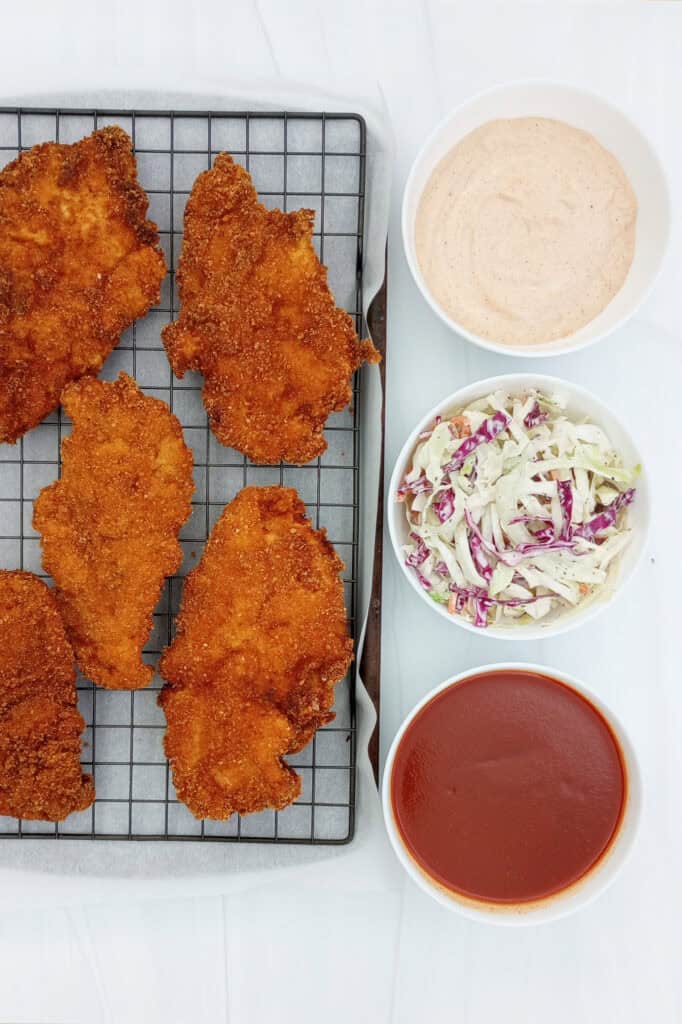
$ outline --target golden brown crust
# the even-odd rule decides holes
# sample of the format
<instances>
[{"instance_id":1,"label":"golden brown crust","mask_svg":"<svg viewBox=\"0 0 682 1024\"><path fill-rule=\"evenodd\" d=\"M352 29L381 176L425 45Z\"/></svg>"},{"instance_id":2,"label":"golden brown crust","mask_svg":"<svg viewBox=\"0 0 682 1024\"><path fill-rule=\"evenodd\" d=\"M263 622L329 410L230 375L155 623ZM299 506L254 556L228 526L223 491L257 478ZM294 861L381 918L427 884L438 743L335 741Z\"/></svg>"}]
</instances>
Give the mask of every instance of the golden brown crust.
<instances>
[{"instance_id":1,"label":"golden brown crust","mask_svg":"<svg viewBox=\"0 0 682 1024\"><path fill-rule=\"evenodd\" d=\"M350 315L336 306L327 284L327 272L318 259L312 243L314 212L305 209L290 213L267 209L260 203L248 173L225 153L218 155L213 168L197 177L185 211L183 244L178 275L181 309L180 318L163 330L164 343L174 372L181 377L189 368L205 375L203 397L214 433L221 442L247 454L256 463L304 463L321 454L327 446L322 432L329 413L343 409L351 398L350 378L363 361L378 362L379 356L370 341L359 342Z\"/></svg>"},{"instance_id":2,"label":"golden brown crust","mask_svg":"<svg viewBox=\"0 0 682 1024\"><path fill-rule=\"evenodd\" d=\"M83 774L80 762L81 734L86 724L77 709L74 661L53 596L43 581L31 573L0 570L0 814L29 819L57 821L90 806L95 796L92 776Z\"/></svg>"},{"instance_id":3,"label":"golden brown crust","mask_svg":"<svg viewBox=\"0 0 682 1024\"><path fill-rule=\"evenodd\" d=\"M123 374L112 384L86 377L68 386L63 393L63 406L73 421L73 434L62 441L62 477L40 493L34 507L34 527L40 532L44 567L56 581L58 605L81 672L98 684L111 689L133 689L146 686L154 675L152 666L142 662L141 653L152 629L152 613L158 602L165 577L177 571L183 557L177 534L191 513L192 479L192 454L184 442L180 424L163 401L144 395L131 378Z\"/></svg>"},{"instance_id":4,"label":"golden brown crust","mask_svg":"<svg viewBox=\"0 0 682 1024\"><path fill-rule=\"evenodd\" d=\"M137 181L137 169L130 138L121 128L113 126L99 130L74 145L47 143L33 147L0 171L0 442L14 441L58 406L63 388L69 381L98 370L117 343L122 332L159 300L160 287L166 268L155 223L146 220L148 197Z\"/></svg>"},{"instance_id":5,"label":"golden brown crust","mask_svg":"<svg viewBox=\"0 0 682 1024\"><path fill-rule=\"evenodd\" d=\"M227 506L210 537L200 564L186 579L176 638L162 656L159 670L168 683L158 698L168 721L165 744L178 794L196 817L226 818L235 812L243 814L289 805L300 793L301 779L282 758L301 749L321 726L333 719L334 684L345 676L353 655L339 573L344 566L323 532L314 530L305 516L305 508L295 490L278 487L247 487Z\"/></svg>"}]
</instances>

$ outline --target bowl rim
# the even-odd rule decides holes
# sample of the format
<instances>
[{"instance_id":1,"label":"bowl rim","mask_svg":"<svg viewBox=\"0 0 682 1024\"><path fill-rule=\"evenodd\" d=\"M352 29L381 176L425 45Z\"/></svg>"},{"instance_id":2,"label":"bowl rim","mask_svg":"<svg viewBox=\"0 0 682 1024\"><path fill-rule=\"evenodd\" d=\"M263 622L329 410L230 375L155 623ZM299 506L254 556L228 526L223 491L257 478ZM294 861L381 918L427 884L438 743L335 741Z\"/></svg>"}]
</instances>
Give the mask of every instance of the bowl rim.
<instances>
[{"instance_id":1,"label":"bowl rim","mask_svg":"<svg viewBox=\"0 0 682 1024\"><path fill-rule=\"evenodd\" d=\"M422 601L444 620L477 635L497 640L542 640L568 632L590 621L614 604L642 562L649 532L651 515L650 481L640 449L630 431L604 401L589 390L562 378L539 373L518 371L477 380L460 388L437 403L420 419L403 444L395 461L389 482L387 524L393 552L403 575ZM399 485L403 467L416 445L419 435L439 413L460 404L464 393L472 391L469 401L506 386L513 392L514 382L525 382L542 390L562 389L604 410L627 439L641 470L638 499L643 515L637 549L626 573L619 577L610 596L604 600L594 600L583 609L544 626L540 623L505 627L489 626L483 630L459 615L451 615L438 604L430 600L404 562L400 552L401 542L396 530L397 506L394 495ZM598 417L593 417L599 426Z\"/></svg>"},{"instance_id":2,"label":"bowl rim","mask_svg":"<svg viewBox=\"0 0 682 1024\"><path fill-rule=\"evenodd\" d=\"M391 743L385 760L381 788L382 807L385 825L391 846L406 872L421 889L443 906L475 921L504 926L527 926L545 923L567 916L592 902L612 884L629 858L637 838L641 820L643 795L641 770L638 757L628 732L617 714L591 689L570 673L560 669L531 662L500 661L466 669L434 687L419 700L403 719ZM419 712L440 693L470 678L490 672L505 670L522 670L539 674L564 684L582 696L601 713L617 739L625 766L626 782L625 805L617 832L606 851L587 873L567 888L537 901L515 905L486 903L461 897L442 886L418 866L405 847L394 818L391 796L391 782L396 753L404 734Z\"/></svg>"},{"instance_id":3,"label":"bowl rim","mask_svg":"<svg viewBox=\"0 0 682 1024\"><path fill-rule=\"evenodd\" d=\"M456 334L483 349L504 355L521 358L545 358L573 353L588 347L604 339L625 325L639 310L649 296L659 278L670 249L672 217L672 193L668 172L649 136L626 111L598 92L560 79L520 78L499 83L474 93L455 106L437 123L422 144L413 160L404 186L401 207L401 235L404 254L413 279L423 297L442 322ZM460 112L490 96L528 87L562 89L584 97L626 122L643 143L657 167L659 173L665 210L665 233L658 261L648 283L619 319L610 327L580 341L572 341L572 335L531 346L510 345L484 338L470 331L449 315L432 296L423 277L413 250L412 226L409 222L408 205L414 191L417 173L427 151L448 125Z\"/></svg>"}]
</instances>

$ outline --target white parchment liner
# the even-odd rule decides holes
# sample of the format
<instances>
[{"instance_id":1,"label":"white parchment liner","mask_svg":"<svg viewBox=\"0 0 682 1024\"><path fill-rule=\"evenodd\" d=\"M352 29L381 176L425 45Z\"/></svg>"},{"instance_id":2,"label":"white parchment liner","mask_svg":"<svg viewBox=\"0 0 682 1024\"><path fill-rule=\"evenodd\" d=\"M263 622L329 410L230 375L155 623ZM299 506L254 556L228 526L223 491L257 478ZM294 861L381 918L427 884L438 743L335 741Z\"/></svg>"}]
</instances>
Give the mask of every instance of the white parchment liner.
<instances>
[{"instance_id":1,"label":"white parchment liner","mask_svg":"<svg viewBox=\"0 0 682 1024\"><path fill-rule=\"evenodd\" d=\"M375 724L375 711L359 677L357 681L357 774L355 838L348 845L331 847L228 843L60 840L3 840L0 844L0 894L4 907L51 906L82 904L120 899L163 898L237 892L249 887L289 879L301 885L373 890L397 883L398 871L385 836L378 797L367 753L367 744ZM68 92L45 92L0 97L0 105L55 106L79 108L209 110L300 110L361 113L367 123L367 145L363 307L365 312L383 280L394 140L380 95L373 99L331 95L277 80L248 87L239 82L193 79L186 92L139 89L94 90L70 86ZM363 624L359 647L361 653L371 579L381 439L381 391L378 369L373 367L363 370L361 439L363 444L362 463L358 600L359 619Z\"/></svg>"}]
</instances>

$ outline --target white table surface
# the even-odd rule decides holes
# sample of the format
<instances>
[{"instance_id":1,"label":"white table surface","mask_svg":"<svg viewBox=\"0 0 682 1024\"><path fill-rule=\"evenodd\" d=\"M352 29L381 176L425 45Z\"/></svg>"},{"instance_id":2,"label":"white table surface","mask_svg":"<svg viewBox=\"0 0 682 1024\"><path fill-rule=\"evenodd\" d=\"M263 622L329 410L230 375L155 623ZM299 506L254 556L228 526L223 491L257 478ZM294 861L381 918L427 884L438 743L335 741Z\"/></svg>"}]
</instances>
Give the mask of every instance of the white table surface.
<instances>
[{"instance_id":1,"label":"white table surface","mask_svg":"<svg viewBox=\"0 0 682 1024\"><path fill-rule=\"evenodd\" d=\"M560 665L591 684L621 714L640 752L647 799L641 839L621 878L598 902L575 917L537 929L503 930L473 924L438 907L400 875L352 891L330 865L324 886L310 893L296 881L261 886L235 896L124 904L94 908L0 914L0 1024L75 1022L89 1024L325 1022L510 1024L668 1024L682 1019L679 863L682 852L679 798L682 698L679 676L679 483L680 320L682 285L682 219L679 212L666 271L638 320L595 350L529 366L589 385L625 417L635 417L643 449L653 446L656 428L666 428L667 462L654 447L649 463L658 504L647 557L627 595L598 621L563 639L520 645L469 636L432 616L397 574L389 551L385 569L382 748L413 703L437 682L467 667L507 657ZM392 461L412 423L439 398L461 384L518 365L452 338L421 301L402 256L398 226L399 197L409 165L427 131L450 107L480 88L518 77L555 77L596 89L628 109L649 133L667 165L677 199L682 179L682 5L675 2L595 5L449 3L402 0L281 0L140 0L136 3L34 2L2 10L0 94L10 95L34 81L36 89L67 89L76 73L98 87L103 69L116 71L122 86L184 85L186 75L200 71L218 83L225 74L262 78L279 75L339 91L382 90L398 140L389 250L388 462Z\"/></svg>"}]
</instances>

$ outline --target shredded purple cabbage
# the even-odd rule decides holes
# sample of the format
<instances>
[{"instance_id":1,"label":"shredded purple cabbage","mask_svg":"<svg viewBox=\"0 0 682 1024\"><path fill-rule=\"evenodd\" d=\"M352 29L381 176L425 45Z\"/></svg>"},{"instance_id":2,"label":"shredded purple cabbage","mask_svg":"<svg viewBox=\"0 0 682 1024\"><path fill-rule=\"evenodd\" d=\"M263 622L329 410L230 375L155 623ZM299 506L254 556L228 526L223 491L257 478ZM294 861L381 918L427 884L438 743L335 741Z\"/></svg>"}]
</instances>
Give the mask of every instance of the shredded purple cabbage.
<instances>
[{"instance_id":1,"label":"shredded purple cabbage","mask_svg":"<svg viewBox=\"0 0 682 1024\"><path fill-rule=\"evenodd\" d=\"M469 543L473 560L476 567L481 576L489 582L493 574L493 570L489 563L483 551L480 536L472 533L469 538Z\"/></svg>"},{"instance_id":2,"label":"shredded purple cabbage","mask_svg":"<svg viewBox=\"0 0 682 1024\"><path fill-rule=\"evenodd\" d=\"M490 597L480 587L462 588L454 584L450 584L449 590L456 595L456 612L461 613L469 600L471 603L474 615L474 625L479 628L486 628L488 624L487 613L490 608L495 606L515 608L522 607L543 599L551 595L539 595L527 598L516 598L504 600Z\"/></svg>"},{"instance_id":3,"label":"shredded purple cabbage","mask_svg":"<svg viewBox=\"0 0 682 1024\"><path fill-rule=\"evenodd\" d=\"M480 427L470 436L464 440L455 453L452 460L443 468L443 472L451 472L460 468L469 456L480 444L490 442L507 427L510 417L503 412L497 411L482 423Z\"/></svg>"},{"instance_id":4,"label":"shredded purple cabbage","mask_svg":"<svg viewBox=\"0 0 682 1024\"><path fill-rule=\"evenodd\" d=\"M405 560L406 565L416 569L426 561L429 556L429 552L428 548L422 539L417 534L411 533L410 538L417 541L417 550L409 555Z\"/></svg>"},{"instance_id":5,"label":"shredded purple cabbage","mask_svg":"<svg viewBox=\"0 0 682 1024\"><path fill-rule=\"evenodd\" d=\"M474 521L469 510L465 508L465 519L471 535L469 539L471 544L472 537L476 537L480 545L484 550L500 559L504 553L499 550L494 544L487 541L477 525Z\"/></svg>"},{"instance_id":6,"label":"shredded purple cabbage","mask_svg":"<svg viewBox=\"0 0 682 1024\"><path fill-rule=\"evenodd\" d=\"M575 551L575 544L573 540L568 541L560 540L550 540L549 542L539 543L526 543L519 545L514 549L505 553L507 559L506 564L513 566L517 565L523 558L544 554L548 552L560 550L568 550Z\"/></svg>"},{"instance_id":7,"label":"shredded purple cabbage","mask_svg":"<svg viewBox=\"0 0 682 1024\"><path fill-rule=\"evenodd\" d=\"M491 605L490 600L486 598L474 598L472 602L474 610L474 626L478 628L486 628L488 624L487 615L488 610Z\"/></svg>"},{"instance_id":8,"label":"shredded purple cabbage","mask_svg":"<svg viewBox=\"0 0 682 1024\"><path fill-rule=\"evenodd\" d=\"M574 540L566 541L552 539L543 543L528 543L520 544L516 548L501 550L484 538L479 528L471 516L469 510L465 508L465 516L468 527L472 535L477 537L482 547L489 553L493 555L504 564L510 567L515 567L526 557L563 549L574 550L575 544Z\"/></svg>"},{"instance_id":9,"label":"shredded purple cabbage","mask_svg":"<svg viewBox=\"0 0 682 1024\"><path fill-rule=\"evenodd\" d=\"M461 587L455 583L450 583L448 589L453 593L464 596L466 599L475 598L488 598L487 592L484 588L475 586Z\"/></svg>"},{"instance_id":10,"label":"shredded purple cabbage","mask_svg":"<svg viewBox=\"0 0 682 1024\"><path fill-rule=\"evenodd\" d=\"M443 561L439 561L434 567L434 572L441 576L449 576L450 574L447 564Z\"/></svg>"},{"instance_id":11,"label":"shredded purple cabbage","mask_svg":"<svg viewBox=\"0 0 682 1024\"><path fill-rule=\"evenodd\" d=\"M517 608L550 597L555 600L558 599L556 595L539 595L526 598L520 598L500 599L488 596L481 588L474 587L468 588L462 588L453 583L449 585L449 590L465 599L485 601L494 606Z\"/></svg>"},{"instance_id":12,"label":"shredded purple cabbage","mask_svg":"<svg viewBox=\"0 0 682 1024\"><path fill-rule=\"evenodd\" d=\"M452 489L447 489L441 493L437 501L432 502L432 507L441 523L445 523L451 518L455 511L455 496Z\"/></svg>"},{"instance_id":13,"label":"shredded purple cabbage","mask_svg":"<svg viewBox=\"0 0 682 1024\"><path fill-rule=\"evenodd\" d=\"M574 538L581 538L591 542L595 541L599 533L615 525L620 509L632 503L636 492L633 487L617 496L611 504L602 512L586 523L575 528L572 534Z\"/></svg>"},{"instance_id":14,"label":"shredded purple cabbage","mask_svg":"<svg viewBox=\"0 0 682 1024\"><path fill-rule=\"evenodd\" d=\"M532 429L549 418L549 413L541 411L539 404L536 400L530 411L524 418L524 424L527 429Z\"/></svg>"},{"instance_id":15,"label":"shredded purple cabbage","mask_svg":"<svg viewBox=\"0 0 682 1024\"><path fill-rule=\"evenodd\" d=\"M557 482L558 498L562 513L562 525L557 540L567 541L571 539L572 535L572 530L573 494L570 481L558 480Z\"/></svg>"},{"instance_id":16,"label":"shredded purple cabbage","mask_svg":"<svg viewBox=\"0 0 682 1024\"><path fill-rule=\"evenodd\" d=\"M430 492L433 488L431 483L423 472L415 481L409 482L405 481L398 490L397 495L402 496L408 493L415 495L426 492Z\"/></svg>"},{"instance_id":17,"label":"shredded purple cabbage","mask_svg":"<svg viewBox=\"0 0 682 1024\"><path fill-rule=\"evenodd\" d=\"M538 515L520 515L510 520L509 524L538 522L542 522L552 524L554 520L550 517Z\"/></svg>"}]
</instances>

